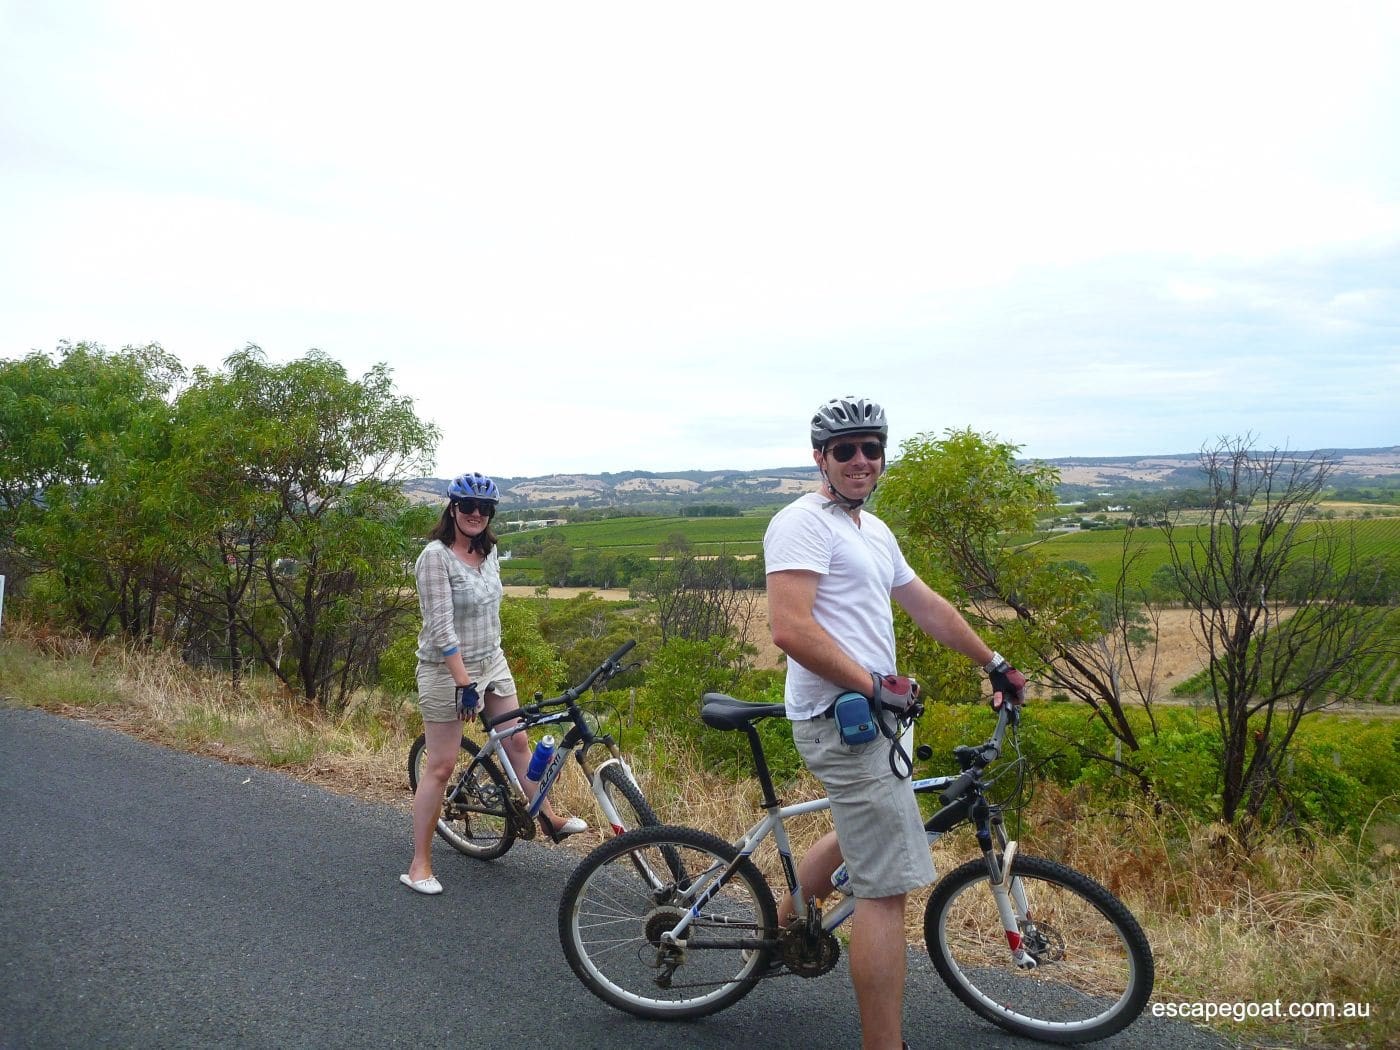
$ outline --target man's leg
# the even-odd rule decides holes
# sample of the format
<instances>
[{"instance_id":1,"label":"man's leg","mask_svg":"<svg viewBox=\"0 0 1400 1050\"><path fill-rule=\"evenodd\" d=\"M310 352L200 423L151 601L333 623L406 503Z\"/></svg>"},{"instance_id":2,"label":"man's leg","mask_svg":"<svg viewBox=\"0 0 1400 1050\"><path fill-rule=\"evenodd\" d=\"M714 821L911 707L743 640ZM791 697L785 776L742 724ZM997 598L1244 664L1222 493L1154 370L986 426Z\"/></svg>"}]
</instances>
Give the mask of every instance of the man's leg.
<instances>
[{"instance_id":1,"label":"man's leg","mask_svg":"<svg viewBox=\"0 0 1400 1050\"><path fill-rule=\"evenodd\" d=\"M849 959L850 972L861 1018L863 1050L900 1050L902 1043L902 1005L907 966L906 942L904 928L906 894L889 897L857 900L850 940Z\"/></svg>"},{"instance_id":2,"label":"man's leg","mask_svg":"<svg viewBox=\"0 0 1400 1050\"><path fill-rule=\"evenodd\" d=\"M832 892L831 876L843 860L836 834L832 830L810 847L798 864L797 875L806 897L827 898ZM778 912L779 924L785 926L793 919L805 915L805 900L801 909L795 906L790 893L785 890L779 902Z\"/></svg>"}]
</instances>

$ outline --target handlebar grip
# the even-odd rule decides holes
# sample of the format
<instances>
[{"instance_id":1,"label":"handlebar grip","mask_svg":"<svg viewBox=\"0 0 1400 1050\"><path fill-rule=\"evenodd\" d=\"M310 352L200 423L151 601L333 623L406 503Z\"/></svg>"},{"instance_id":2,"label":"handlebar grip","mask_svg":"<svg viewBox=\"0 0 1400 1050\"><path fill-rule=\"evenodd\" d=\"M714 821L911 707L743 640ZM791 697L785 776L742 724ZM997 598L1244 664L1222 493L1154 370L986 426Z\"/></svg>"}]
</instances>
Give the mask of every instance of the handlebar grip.
<instances>
[{"instance_id":1,"label":"handlebar grip","mask_svg":"<svg viewBox=\"0 0 1400 1050\"><path fill-rule=\"evenodd\" d=\"M636 639L629 639L606 659L605 663L610 664L614 664L619 663L624 656L636 645Z\"/></svg>"}]
</instances>

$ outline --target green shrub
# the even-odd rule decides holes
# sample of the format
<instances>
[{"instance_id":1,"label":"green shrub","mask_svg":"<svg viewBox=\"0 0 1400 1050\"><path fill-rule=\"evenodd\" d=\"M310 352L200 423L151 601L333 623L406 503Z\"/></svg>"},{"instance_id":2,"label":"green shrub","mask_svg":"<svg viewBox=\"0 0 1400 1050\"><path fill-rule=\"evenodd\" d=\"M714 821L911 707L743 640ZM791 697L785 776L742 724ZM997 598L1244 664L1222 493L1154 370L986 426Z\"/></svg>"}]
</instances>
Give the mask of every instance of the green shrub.
<instances>
[{"instance_id":1,"label":"green shrub","mask_svg":"<svg viewBox=\"0 0 1400 1050\"><path fill-rule=\"evenodd\" d=\"M522 701L527 700L535 691L552 692L562 677L563 666L556 653L541 633L537 611L528 599L505 598L501 606L502 644ZM384 689L416 696L417 628L413 632L401 635L390 644L379 657L379 684Z\"/></svg>"},{"instance_id":2,"label":"green shrub","mask_svg":"<svg viewBox=\"0 0 1400 1050\"><path fill-rule=\"evenodd\" d=\"M1222 744L1213 714L1180 708L1159 708L1155 713L1159 732L1153 734L1143 711L1127 712L1141 746L1137 751L1116 748L1113 736L1082 704L1031 703L1026 709L1020 732L1021 752L1035 771L1033 779L1086 790L1105 804L1143 797L1143 779L1151 785L1151 797L1203 822L1219 819ZM1391 821L1400 810L1400 722L1314 716L1301 725L1280 772L1282 793L1261 815L1265 823L1300 823L1331 831L1357 832L1369 820ZM942 775L956 770L950 753L955 745L981 743L993 730L996 718L986 705L929 705L916 730L916 743L930 745L934 757L916 765L919 775ZM1141 771L1141 777L1114 764L1119 761ZM1003 759L1014 757L1009 744Z\"/></svg>"},{"instance_id":3,"label":"green shrub","mask_svg":"<svg viewBox=\"0 0 1400 1050\"><path fill-rule=\"evenodd\" d=\"M646 686L638 691L636 720L650 732L660 732L697 750L710 768L741 778L753 775L752 756L744 733L720 731L705 726L699 716L702 696L708 692L724 692L748 701L782 703L782 672L747 670L743 645L717 637L702 640L669 639L648 663ZM770 771L778 783L792 777L801 766L786 719L766 719L758 725Z\"/></svg>"},{"instance_id":4,"label":"green shrub","mask_svg":"<svg viewBox=\"0 0 1400 1050\"><path fill-rule=\"evenodd\" d=\"M378 663L379 673L379 683L382 688L399 693L416 694L417 636L416 632L411 634L405 634L394 640L380 656Z\"/></svg>"}]
</instances>

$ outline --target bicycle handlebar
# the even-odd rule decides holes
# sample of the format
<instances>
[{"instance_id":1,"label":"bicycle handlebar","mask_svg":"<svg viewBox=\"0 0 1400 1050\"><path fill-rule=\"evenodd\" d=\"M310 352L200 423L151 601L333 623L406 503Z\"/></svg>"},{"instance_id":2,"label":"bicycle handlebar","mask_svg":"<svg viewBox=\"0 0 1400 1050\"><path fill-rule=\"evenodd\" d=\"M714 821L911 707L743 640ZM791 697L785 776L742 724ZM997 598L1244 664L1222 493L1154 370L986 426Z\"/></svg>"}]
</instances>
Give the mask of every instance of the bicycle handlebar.
<instances>
[{"instance_id":1,"label":"bicycle handlebar","mask_svg":"<svg viewBox=\"0 0 1400 1050\"><path fill-rule=\"evenodd\" d=\"M984 744L976 748L969 767L941 792L939 798L944 805L950 804L964 794L969 786L978 778L984 769L999 757L1004 736L1008 726L1019 721L1020 705L1004 702L999 709L997 725L991 738Z\"/></svg>"},{"instance_id":2,"label":"bicycle handlebar","mask_svg":"<svg viewBox=\"0 0 1400 1050\"><path fill-rule=\"evenodd\" d=\"M636 639L629 639L609 656L580 683L570 688L557 697L535 701L499 715L484 722L487 730L515 718L537 716L550 707L567 707L572 705L601 679L605 681L621 671L620 661L636 644Z\"/></svg>"}]
</instances>

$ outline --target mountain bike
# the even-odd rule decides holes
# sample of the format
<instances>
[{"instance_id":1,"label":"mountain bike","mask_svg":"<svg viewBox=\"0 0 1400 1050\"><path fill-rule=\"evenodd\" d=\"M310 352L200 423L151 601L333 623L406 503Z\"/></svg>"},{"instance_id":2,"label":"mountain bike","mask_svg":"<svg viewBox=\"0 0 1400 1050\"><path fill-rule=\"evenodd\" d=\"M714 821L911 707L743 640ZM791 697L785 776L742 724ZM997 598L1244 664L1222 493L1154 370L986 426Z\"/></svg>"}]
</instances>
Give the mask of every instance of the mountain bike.
<instances>
[{"instance_id":1,"label":"mountain bike","mask_svg":"<svg viewBox=\"0 0 1400 1050\"><path fill-rule=\"evenodd\" d=\"M483 708L482 719L487 741L480 746L464 735L460 745L466 767L448 778L437 833L458 851L481 860L502 857L518 839L534 839L542 807L570 754L574 757L588 782L602 815L614 834L659 823L612 735L596 731L594 718L578 702L591 689L596 690L625 669L621 662L636 642L628 640L579 683L557 697L545 699L538 692L530 703L486 720ZM536 727L565 724L569 726L541 777L534 800L528 799L516 770L502 752L507 739ZM411 789L416 792L421 764L426 760L426 737L420 734L409 749L408 770ZM563 837L541 828L555 842ZM518 719L515 725L502 730L496 727ZM597 748L605 754L595 765Z\"/></svg>"},{"instance_id":2,"label":"mountain bike","mask_svg":"<svg viewBox=\"0 0 1400 1050\"><path fill-rule=\"evenodd\" d=\"M652 1019L685 1019L709 1015L734 1004L766 977L793 974L810 979L831 971L841 953L835 930L855 911L855 897L808 901L805 915L780 928L773 893L751 855L771 835L793 901L808 900L798 882L784 821L831 807L826 797L785 806L777 799L756 726L764 718L785 716L783 704L753 704L720 694L705 694L701 715L708 726L747 734L766 815L733 843L696 828L666 826L638 829L600 845L580 863L565 887L558 914L559 936L571 968L589 990L617 1009ZM1019 791L1025 768L1016 732L1022 708L1002 702L993 736L981 745L954 748L959 773L912 781L918 794L938 792L941 806L924 822L930 845L964 822L972 826L983 855L954 869L936 883L922 919L926 945L938 974L960 1001L984 1018L1015 1034L1058 1044L1102 1039L1133 1023L1148 1001L1154 981L1153 955L1139 923L1114 895L1088 876L1048 859L1019 854L1017 841L1007 839L1001 804L988 797L993 784L1014 770ZM1009 728L1017 758L989 774Z\"/></svg>"}]
</instances>

